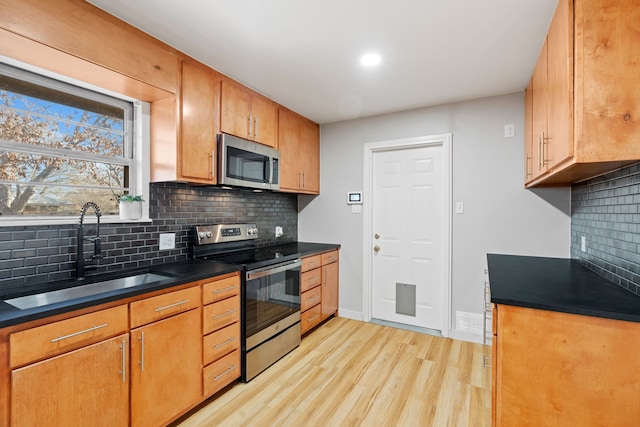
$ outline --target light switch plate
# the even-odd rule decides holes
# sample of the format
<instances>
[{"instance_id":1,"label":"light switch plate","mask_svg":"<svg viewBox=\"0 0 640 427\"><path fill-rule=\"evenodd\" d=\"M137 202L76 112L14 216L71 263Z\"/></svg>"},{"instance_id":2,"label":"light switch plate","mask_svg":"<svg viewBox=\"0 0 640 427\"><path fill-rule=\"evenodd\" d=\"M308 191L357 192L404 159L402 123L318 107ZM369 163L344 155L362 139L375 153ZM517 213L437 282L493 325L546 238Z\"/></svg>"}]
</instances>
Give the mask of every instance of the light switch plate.
<instances>
[{"instance_id":1,"label":"light switch plate","mask_svg":"<svg viewBox=\"0 0 640 427\"><path fill-rule=\"evenodd\" d=\"M164 233L159 235L159 249L162 250L175 249L175 233Z\"/></svg>"}]
</instances>

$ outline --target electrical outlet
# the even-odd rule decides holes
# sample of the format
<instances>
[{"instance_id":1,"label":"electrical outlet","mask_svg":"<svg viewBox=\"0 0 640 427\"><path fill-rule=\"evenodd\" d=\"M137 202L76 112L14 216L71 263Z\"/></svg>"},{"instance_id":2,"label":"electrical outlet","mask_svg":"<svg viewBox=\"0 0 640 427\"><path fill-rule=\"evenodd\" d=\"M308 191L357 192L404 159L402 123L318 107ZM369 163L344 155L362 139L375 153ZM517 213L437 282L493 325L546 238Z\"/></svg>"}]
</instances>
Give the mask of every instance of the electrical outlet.
<instances>
[{"instance_id":1,"label":"electrical outlet","mask_svg":"<svg viewBox=\"0 0 640 427\"><path fill-rule=\"evenodd\" d=\"M282 236L283 234L283 228L280 226L276 226L275 229L275 237L277 238Z\"/></svg>"},{"instance_id":2,"label":"electrical outlet","mask_svg":"<svg viewBox=\"0 0 640 427\"><path fill-rule=\"evenodd\" d=\"M581 236L581 241L580 246L581 244L581 250L582 252L586 252L586 238L585 236Z\"/></svg>"},{"instance_id":3,"label":"electrical outlet","mask_svg":"<svg viewBox=\"0 0 640 427\"><path fill-rule=\"evenodd\" d=\"M504 127L505 138L511 138L515 137L515 125L513 124L506 124Z\"/></svg>"},{"instance_id":4,"label":"electrical outlet","mask_svg":"<svg viewBox=\"0 0 640 427\"><path fill-rule=\"evenodd\" d=\"M159 250L164 250L175 249L175 233L164 233L159 235Z\"/></svg>"}]
</instances>

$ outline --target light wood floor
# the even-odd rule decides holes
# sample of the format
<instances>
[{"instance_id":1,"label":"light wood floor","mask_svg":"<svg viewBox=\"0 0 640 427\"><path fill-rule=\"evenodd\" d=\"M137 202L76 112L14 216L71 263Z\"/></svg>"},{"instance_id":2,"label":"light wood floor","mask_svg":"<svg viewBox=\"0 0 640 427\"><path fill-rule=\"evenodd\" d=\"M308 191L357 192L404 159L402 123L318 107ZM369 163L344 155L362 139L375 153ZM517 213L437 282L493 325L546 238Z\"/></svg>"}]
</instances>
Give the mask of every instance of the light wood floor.
<instances>
[{"instance_id":1,"label":"light wood floor","mask_svg":"<svg viewBox=\"0 0 640 427\"><path fill-rule=\"evenodd\" d=\"M297 426L408 426L469 426L478 427L490 425L491 385L490 368L484 368L483 355L490 355L490 347L336 317L329 321L305 337L299 347L247 384L238 383L180 423L180 427L203 426Z\"/></svg>"}]
</instances>

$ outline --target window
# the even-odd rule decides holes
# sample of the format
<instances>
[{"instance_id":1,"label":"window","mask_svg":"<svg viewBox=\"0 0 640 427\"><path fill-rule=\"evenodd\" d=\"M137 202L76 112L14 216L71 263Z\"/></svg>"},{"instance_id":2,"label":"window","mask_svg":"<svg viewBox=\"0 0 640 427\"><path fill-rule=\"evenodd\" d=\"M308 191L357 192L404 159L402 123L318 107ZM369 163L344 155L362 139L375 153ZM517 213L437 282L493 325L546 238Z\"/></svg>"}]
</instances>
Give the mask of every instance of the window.
<instances>
[{"instance_id":1,"label":"window","mask_svg":"<svg viewBox=\"0 0 640 427\"><path fill-rule=\"evenodd\" d=\"M122 99L8 65L0 62L0 224L10 220L41 218L46 219L78 217L83 203L92 201L99 205L103 215L118 215L117 198L124 193L147 195L142 174L141 150L134 145L143 138L134 138L134 129L140 128L133 118L139 116L140 103Z\"/></svg>"}]
</instances>

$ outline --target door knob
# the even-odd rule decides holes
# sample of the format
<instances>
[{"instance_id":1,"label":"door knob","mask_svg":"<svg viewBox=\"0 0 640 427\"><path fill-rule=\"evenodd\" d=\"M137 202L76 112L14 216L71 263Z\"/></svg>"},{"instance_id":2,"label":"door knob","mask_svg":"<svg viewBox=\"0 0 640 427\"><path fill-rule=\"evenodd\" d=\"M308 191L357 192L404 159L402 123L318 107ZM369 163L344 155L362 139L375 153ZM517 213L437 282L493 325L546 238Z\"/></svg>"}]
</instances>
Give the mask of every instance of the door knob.
<instances>
[{"instance_id":1,"label":"door knob","mask_svg":"<svg viewBox=\"0 0 640 427\"><path fill-rule=\"evenodd\" d=\"M376 240L380 238L380 236L377 232L374 236L374 237Z\"/></svg>"},{"instance_id":2,"label":"door knob","mask_svg":"<svg viewBox=\"0 0 640 427\"><path fill-rule=\"evenodd\" d=\"M377 245L373 247L374 251L374 252L378 253L380 251L380 247Z\"/></svg>"}]
</instances>

